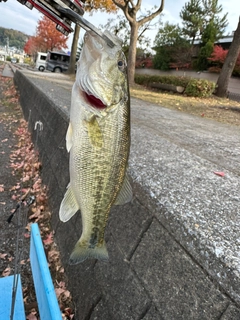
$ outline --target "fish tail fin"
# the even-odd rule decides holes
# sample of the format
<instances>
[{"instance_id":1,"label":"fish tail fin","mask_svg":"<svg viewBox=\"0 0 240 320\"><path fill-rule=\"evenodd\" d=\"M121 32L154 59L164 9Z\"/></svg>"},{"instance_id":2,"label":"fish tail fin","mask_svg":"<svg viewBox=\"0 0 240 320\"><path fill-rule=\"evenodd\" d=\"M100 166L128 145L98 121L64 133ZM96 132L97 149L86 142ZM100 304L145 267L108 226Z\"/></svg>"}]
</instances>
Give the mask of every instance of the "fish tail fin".
<instances>
[{"instance_id":1,"label":"fish tail fin","mask_svg":"<svg viewBox=\"0 0 240 320\"><path fill-rule=\"evenodd\" d=\"M75 247L70 256L69 263L70 265L74 265L82 262L89 258L93 259L97 259L103 261L107 261L109 258L105 242L103 242L102 246L97 246L94 248L89 248L82 244L80 243L82 242L78 241L75 246Z\"/></svg>"}]
</instances>

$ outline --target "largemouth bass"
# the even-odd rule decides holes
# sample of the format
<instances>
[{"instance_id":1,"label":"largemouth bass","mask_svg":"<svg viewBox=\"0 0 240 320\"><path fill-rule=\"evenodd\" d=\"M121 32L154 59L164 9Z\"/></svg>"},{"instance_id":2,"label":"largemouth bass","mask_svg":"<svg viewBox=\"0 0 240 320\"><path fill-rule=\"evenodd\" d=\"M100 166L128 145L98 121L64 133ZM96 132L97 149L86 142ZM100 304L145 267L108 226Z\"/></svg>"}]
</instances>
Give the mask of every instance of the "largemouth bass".
<instances>
[{"instance_id":1,"label":"largemouth bass","mask_svg":"<svg viewBox=\"0 0 240 320\"><path fill-rule=\"evenodd\" d=\"M112 48L108 47L104 40L89 30L85 35L84 44L78 66L75 83L73 84L70 114L70 122L66 137L67 149L70 153L70 161L69 165L70 175L70 182L60 208L60 220L66 223L80 208L82 220L82 235L76 244L69 261L70 264L77 264L88 258L95 258L101 260L108 260L108 254L104 238L104 233L111 207L115 204L124 204L132 199L132 190L126 172L130 146L130 102L127 78L126 60L121 48L120 40L116 37L105 31L107 35L116 45Z\"/></svg>"}]
</instances>

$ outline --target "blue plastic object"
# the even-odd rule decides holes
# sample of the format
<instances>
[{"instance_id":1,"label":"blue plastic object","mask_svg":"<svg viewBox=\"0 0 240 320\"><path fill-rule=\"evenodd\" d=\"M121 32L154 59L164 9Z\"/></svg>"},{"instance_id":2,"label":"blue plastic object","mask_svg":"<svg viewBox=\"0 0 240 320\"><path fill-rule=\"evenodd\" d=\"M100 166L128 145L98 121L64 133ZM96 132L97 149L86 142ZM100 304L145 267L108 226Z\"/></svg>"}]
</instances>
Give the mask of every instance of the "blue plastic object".
<instances>
[{"instance_id":1,"label":"blue plastic object","mask_svg":"<svg viewBox=\"0 0 240 320\"><path fill-rule=\"evenodd\" d=\"M30 260L35 290L37 298L38 304L38 308L40 315L41 320L62 320L62 318L55 292L50 273L44 250L39 229L37 223L33 223L31 226L31 232L30 255ZM0 314L0 319L2 319L1 316Z\"/></svg>"},{"instance_id":2,"label":"blue plastic object","mask_svg":"<svg viewBox=\"0 0 240 320\"><path fill-rule=\"evenodd\" d=\"M0 279L0 319L3 320L9 320L11 315L12 294L12 290L13 286L14 276L12 275L13 276L8 276ZM15 276L18 277L15 303L14 306L14 311L13 320L24 320L26 319L25 315L22 292L21 279L21 278L19 274Z\"/></svg>"}]
</instances>

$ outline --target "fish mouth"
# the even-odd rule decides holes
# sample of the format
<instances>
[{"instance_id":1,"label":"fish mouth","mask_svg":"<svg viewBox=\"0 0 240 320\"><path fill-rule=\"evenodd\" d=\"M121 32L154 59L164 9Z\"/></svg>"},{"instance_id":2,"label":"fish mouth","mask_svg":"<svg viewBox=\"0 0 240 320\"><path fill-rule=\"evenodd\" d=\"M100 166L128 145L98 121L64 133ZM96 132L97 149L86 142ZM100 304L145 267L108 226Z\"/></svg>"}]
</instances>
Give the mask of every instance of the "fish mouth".
<instances>
[{"instance_id":1,"label":"fish mouth","mask_svg":"<svg viewBox=\"0 0 240 320\"><path fill-rule=\"evenodd\" d=\"M97 109L105 109L107 106L98 98L91 94L89 94L83 91L84 97L87 102L93 107Z\"/></svg>"}]
</instances>

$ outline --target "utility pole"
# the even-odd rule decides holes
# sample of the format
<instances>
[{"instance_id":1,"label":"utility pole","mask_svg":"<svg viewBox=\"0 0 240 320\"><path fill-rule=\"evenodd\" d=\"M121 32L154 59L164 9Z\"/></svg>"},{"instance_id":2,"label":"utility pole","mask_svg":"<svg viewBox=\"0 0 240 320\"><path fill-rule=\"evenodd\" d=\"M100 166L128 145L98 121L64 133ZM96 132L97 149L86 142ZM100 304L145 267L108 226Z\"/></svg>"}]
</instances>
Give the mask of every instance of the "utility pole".
<instances>
[{"instance_id":1,"label":"utility pole","mask_svg":"<svg viewBox=\"0 0 240 320\"><path fill-rule=\"evenodd\" d=\"M6 48L6 52L8 55L9 47L9 37L6 38L7 42Z\"/></svg>"}]
</instances>

